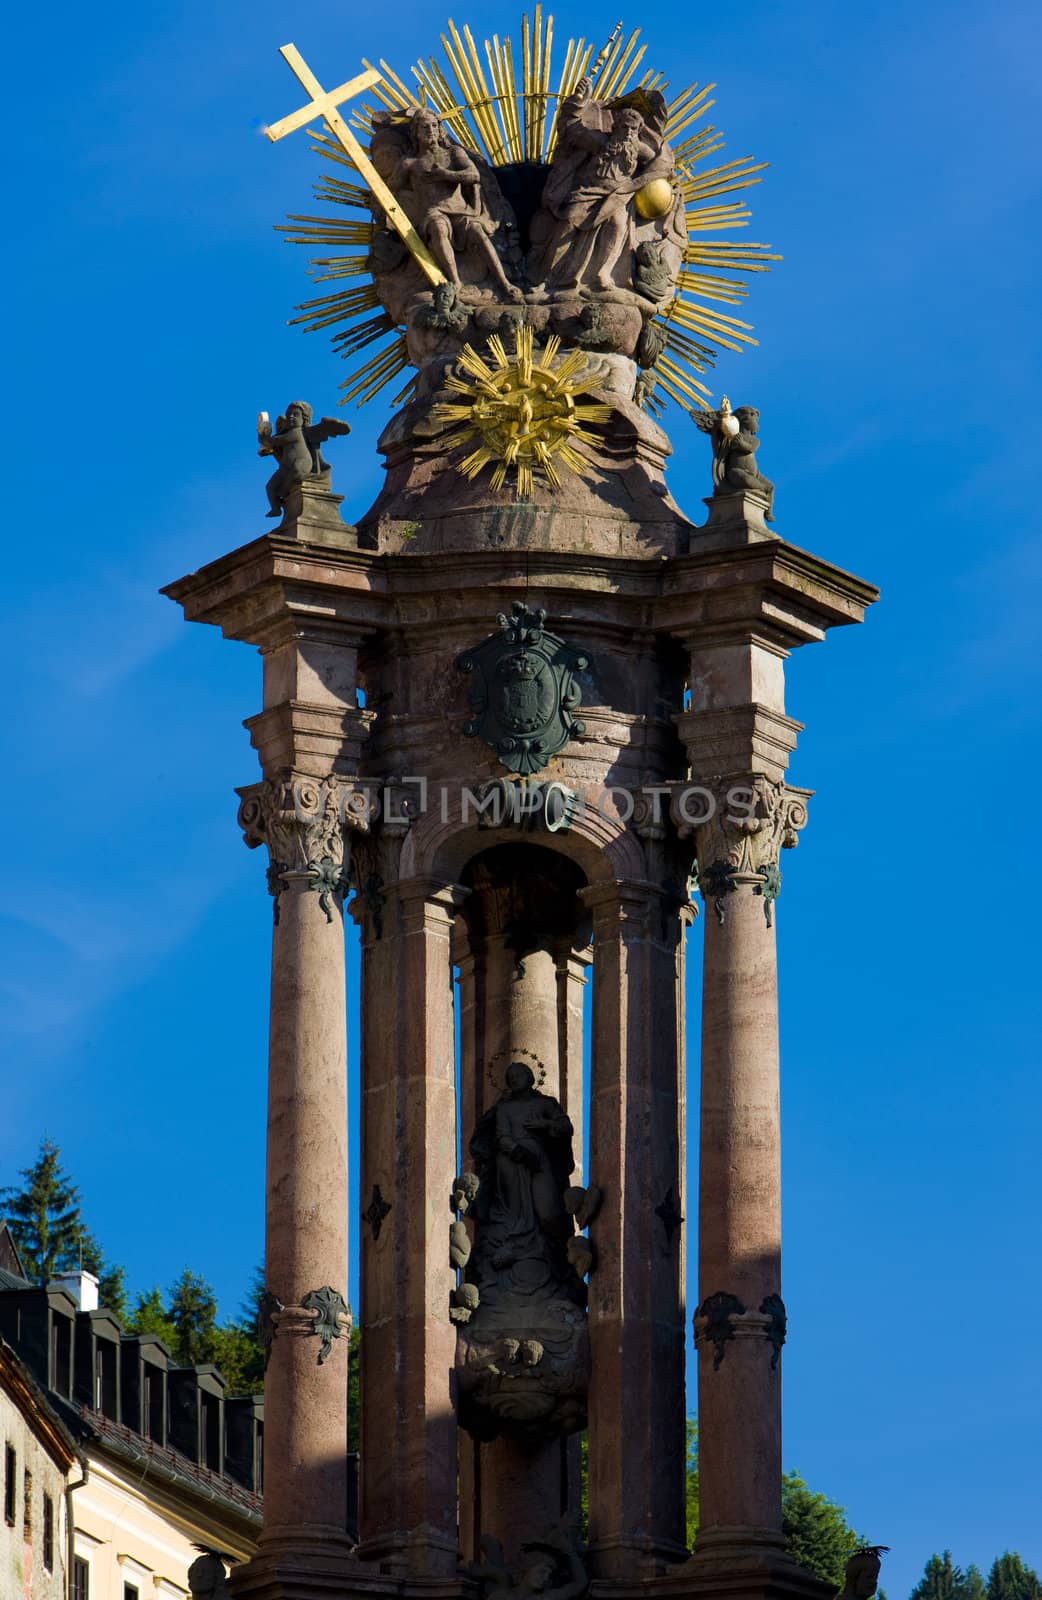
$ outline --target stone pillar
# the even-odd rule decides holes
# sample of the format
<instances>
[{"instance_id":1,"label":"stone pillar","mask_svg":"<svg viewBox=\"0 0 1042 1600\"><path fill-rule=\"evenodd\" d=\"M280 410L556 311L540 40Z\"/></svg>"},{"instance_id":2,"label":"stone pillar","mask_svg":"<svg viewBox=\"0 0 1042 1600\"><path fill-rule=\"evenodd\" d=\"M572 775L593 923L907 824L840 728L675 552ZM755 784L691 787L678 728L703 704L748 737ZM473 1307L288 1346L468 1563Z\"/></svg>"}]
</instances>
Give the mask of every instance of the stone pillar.
<instances>
[{"instance_id":1,"label":"stone pillar","mask_svg":"<svg viewBox=\"0 0 1042 1600\"><path fill-rule=\"evenodd\" d=\"M457 1171L457 1121L450 941L456 910L467 891L430 880L397 881L387 869L366 914L362 972L362 1285L360 1556L397 1578L452 1578L456 1572L458 1551L456 1433L452 1388L456 1338L448 1313L454 1278L449 1261L450 1194Z\"/></svg>"},{"instance_id":2,"label":"stone pillar","mask_svg":"<svg viewBox=\"0 0 1042 1600\"><path fill-rule=\"evenodd\" d=\"M573 1182L578 1185L583 1183L585 1140L584 1076L584 1007L593 952L589 946L577 948L565 943L556 949L559 1097L573 1124L576 1167Z\"/></svg>"},{"instance_id":3,"label":"stone pillar","mask_svg":"<svg viewBox=\"0 0 1042 1600\"><path fill-rule=\"evenodd\" d=\"M342 897L346 881L345 826L361 826L365 802L341 781L292 774L241 790L240 822L249 846L268 845L268 886L274 898L270 1025L266 1205L265 1316L271 1343L265 1384L266 1436L262 1551L307 1564L310 1552L320 1548L323 1563L338 1550L346 1554L347 1307L347 1138L345 990Z\"/></svg>"},{"instance_id":4,"label":"stone pillar","mask_svg":"<svg viewBox=\"0 0 1042 1600\"><path fill-rule=\"evenodd\" d=\"M694 1561L714 1568L722 1561L786 1561L781 1526L781 1347L785 1337L785 1309L781 1297L781 1243L778 1012L774 904L780 887L779 850L793 844L806 819L805 793L787 788L783 780L753 771L705 784L708 820L696 830L699 884L706 905L702 1017L699 1232L699 1307L695 1317L699 1407L700 1523Z\"/></svg>"},{"instance_id":5,"label":"stone pillar","mask_svg":"<svg viewBox=\"0 0 1042 1600\"><path fill-rule=\"evenodd\" d=\"M681 921L676 897L649 884L614 883L585 890L582 897L593 910L594 959L589 1181L605 1191L601 1210L590 1230L597 1257L590 1278L591 1384L589 1398L589 1540L592 1571L597 1578L625 1580L651 1576L685 1555L684 1466L685 1436L684 1375L685 1320L682 1266L683 1160L683 1069L679 1001L682 978Z\"/></svg>"}]
</instances>

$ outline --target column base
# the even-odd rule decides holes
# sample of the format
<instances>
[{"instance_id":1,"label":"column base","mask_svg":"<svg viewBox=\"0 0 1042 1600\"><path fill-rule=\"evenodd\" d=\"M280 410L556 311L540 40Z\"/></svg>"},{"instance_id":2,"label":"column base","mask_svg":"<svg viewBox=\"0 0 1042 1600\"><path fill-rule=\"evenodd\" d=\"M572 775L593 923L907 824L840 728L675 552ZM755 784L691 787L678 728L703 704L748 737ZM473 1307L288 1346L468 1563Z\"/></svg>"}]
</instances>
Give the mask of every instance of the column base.
<instances>
[{"instance_id":1,"label":"column base","mask_svg":"<svg viewBox=\"0 0 1042 1600\"><path fill-rule=\"evenodd\" d=\"M352 1542L337 1532L304 1542L297 1538L275 1536L265 1540L252 1560L232 1569L228 1582L234 1600L391 1600L462 1600L465 1585L455 1573L451 1578L420 1578L381 1571L375 1564L359 1560Z\"/></svg>"},{"instance_id":2,"label":"column base","mask_svg":"<svg viewBox=\"0 0 1042 1600\"><path fill-rule=\"evenodd\" d=\"M685 1562L674 1566L669 1572L643 1581L593 1580L590 1591L591 1600L834 1600L834 1587L818 1579L788 1556L783 1536L770 1530L740 1529L718 1529L698 1537L693 1555Z\"/></svg>"}]
</instances>

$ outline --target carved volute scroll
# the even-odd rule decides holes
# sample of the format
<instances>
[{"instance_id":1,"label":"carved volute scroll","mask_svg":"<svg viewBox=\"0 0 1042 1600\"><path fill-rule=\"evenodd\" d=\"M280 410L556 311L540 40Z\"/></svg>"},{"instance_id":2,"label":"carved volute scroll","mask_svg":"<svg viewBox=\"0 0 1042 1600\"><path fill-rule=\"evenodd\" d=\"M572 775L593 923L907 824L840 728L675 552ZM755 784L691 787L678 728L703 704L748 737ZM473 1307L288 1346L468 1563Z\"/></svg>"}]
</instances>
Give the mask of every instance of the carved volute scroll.
<instances>
[{"instance_id":1,"label":"carved volute scroll","mask_svg":"<svg viewBox=\"0 0 1042 1600\"><path fill-rule=\"evenodd\" d=\"M730 778L694 789L688 785L680 799L674 797L673 816L682 835L695 835L698 885L704 899L712 905L718 921L725 921L728 897L744 886L762 898L767 926L773 922L773 904L781 888L780 850L797 846L799 831L806 825L808 793L758 774L745 778Z\"/></svg>"},{"instance_id":2,"label":"carved volute scroll","mask_svg":"<svg viewBox=\"0 0 1042 1600\"><path fill-rule=\"evenodd\" d=\"M268 779L236 791L240 796L238 819L248 848L266 845L269 852L268 887L273 897L276 923L279 915L279 898L290 879L300 887L316 892L328 919L332 921L334 905L340 908L346 888L350 856L347 835L368 830L368 799L363 791L338 778L319 779L297 774L281 779Z\"/></svg>"}]
</instances>

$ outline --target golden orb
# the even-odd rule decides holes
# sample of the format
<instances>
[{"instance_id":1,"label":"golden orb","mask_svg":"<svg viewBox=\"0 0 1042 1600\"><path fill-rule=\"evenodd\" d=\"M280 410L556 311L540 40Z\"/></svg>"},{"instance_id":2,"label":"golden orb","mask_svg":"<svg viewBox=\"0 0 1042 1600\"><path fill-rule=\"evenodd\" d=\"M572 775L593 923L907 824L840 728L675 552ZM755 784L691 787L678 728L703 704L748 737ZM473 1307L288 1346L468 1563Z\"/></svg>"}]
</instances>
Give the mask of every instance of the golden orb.
<instances>
[{"instance_id":1,"label":"golden orb","mask_svg":"<svg viewBox=\"0 0 1042 1600\"><path fill-rule=\"evenodd\" d=\"M672 184L666 178L658 178L650 181L637 191L634 197L635 209L644 220L656 220L665 216L671 209L674 203L674 192Z\"/></svg>"}]
</instances>

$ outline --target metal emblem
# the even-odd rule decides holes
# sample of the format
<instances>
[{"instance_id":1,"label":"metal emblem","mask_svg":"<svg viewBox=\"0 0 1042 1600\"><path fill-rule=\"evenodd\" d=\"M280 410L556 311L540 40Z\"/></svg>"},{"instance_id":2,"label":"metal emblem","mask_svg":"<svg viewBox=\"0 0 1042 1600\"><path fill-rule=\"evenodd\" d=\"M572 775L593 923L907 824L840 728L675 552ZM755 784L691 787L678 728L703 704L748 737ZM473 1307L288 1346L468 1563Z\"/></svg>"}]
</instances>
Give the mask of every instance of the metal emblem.
<instances>
[{"instance_id":1,"label":"metal emblem","mask_svg":"<svg viewBox=\"0 0 1042 1600\"><path fill-rule=\"evenodd\" d=\"M590 659L544 628L546 613L515 601L510 617L497 616L500 631L457 659L459 669L476 677L468 697L474 716L464 727L464 734L481 737L510 772L525 776L540 771L570 740L585 733L585 724L573 715L581 703L581 689L575 674L589 668Z\"/></svg>"}]
</instances>

